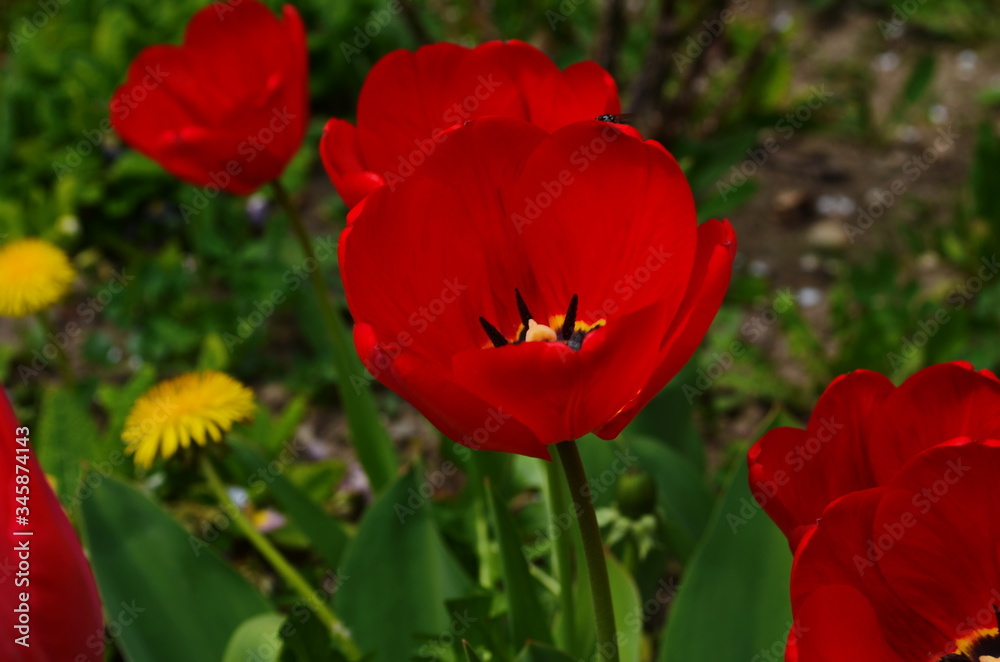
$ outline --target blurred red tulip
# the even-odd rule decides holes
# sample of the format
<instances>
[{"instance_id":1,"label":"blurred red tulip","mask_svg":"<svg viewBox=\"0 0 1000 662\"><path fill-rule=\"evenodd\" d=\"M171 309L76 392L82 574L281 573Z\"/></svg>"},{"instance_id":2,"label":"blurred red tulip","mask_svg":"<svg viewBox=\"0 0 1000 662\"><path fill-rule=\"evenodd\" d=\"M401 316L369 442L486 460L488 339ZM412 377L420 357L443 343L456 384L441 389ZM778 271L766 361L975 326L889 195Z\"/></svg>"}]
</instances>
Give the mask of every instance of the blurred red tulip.
<instances>
[{"instance_id":1,"label":"blurred red tulip","mask_svg":"<svg viewBox=\"0 0 1000 662\"><path fill-rule=\"evenodd\" d=\"M0 387L0 448L6 457L1 478L4 550L0 555L4 560L0 577L0 610L4 624L0 650L4 662L98 662L104 659L105 644L102 609L91 570L75 533L43 471L30 449L30 431L19 425L5 393Z\"/></svg>"},{"instance_id":2,"label":"blurred red tulip","mask_svg":"<svg viewBox=\"0 0 1000 662\"><path fill-rule=\"evenodd\" d=\"M144 49L130 65L126 82L117 89L110 104L111 122L124 141L181 179L200 186L211 186L235 194L247 194L278 178L301 145L308 119L308 58L304 28L297 10L286 4L281 21L258 0L235 0L214 3L199 11L189 23L182 46L158 45Z\"/></svg>"},{"instance_id":3,"label":"blurred red tulip","mask_svg":"<svg viewBox=\"0 0 1000 662\"><path fill-rule=\"evenodd\" d=\"M515 40L490 42L471 49L446 42L430 45L413 52L397 50L384 57L369 72L359 97L356 127L343 120L331 119L326 125L320 151L329 176L348 207L353 207L371 191L385 183L392 185L410 176L446 138L447 129L484 116L504 116L526 120L549 132L571 123L619 113L621 108L614 79L595 62L580 62L561 71L547 56L529 44Z\"/></svg>"},{"instance_id":4,"label":"blurred red tulip","mask_svg":"<svg viewBox=\"0 0 1000 662\"><path fill-rule=\"evenodd\" d=\"M379 188L354 209L340 243L342 275L350 308L356 320L355 341L360 355L374 376L416 406L444 433L467 446L548 458L546 445L595 433L604 438L613 438L690 358L716 314L728 285L736 241L729 223L713 221L697 226L692 192L675 160L658 143L642 140L632 128L598 121L579 122L548 133L523 119L482 118L453 129L416 175L398 185Z\"/></svg>"}]
</instances>

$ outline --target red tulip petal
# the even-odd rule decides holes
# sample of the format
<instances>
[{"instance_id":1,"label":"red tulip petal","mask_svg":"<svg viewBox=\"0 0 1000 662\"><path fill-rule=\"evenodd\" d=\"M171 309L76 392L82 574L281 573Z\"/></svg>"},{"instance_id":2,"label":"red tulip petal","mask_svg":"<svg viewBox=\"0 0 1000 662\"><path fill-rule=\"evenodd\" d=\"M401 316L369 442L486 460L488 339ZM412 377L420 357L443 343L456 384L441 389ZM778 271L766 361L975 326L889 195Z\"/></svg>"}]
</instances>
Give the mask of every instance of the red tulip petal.
<instances>
[{"instance_id":1,"label":"red tulip petal","mask_svg":"<svg viewBox=\"0 0 1000 662\"><path fill-rule=\"evenodd\" d=\"M338 119L330 119L325 126L320 145L320 152L327 173L348 209L353 207L372 191L384 183L383 177L377 173L368 170L362 153L357 129L349 123Z\"/></svg>"},{"instance_id":2,"label":"red tulip petal","mask_svg":"<svg viewBox=\"0 0 1000 662\"><path fill-rule=\"evenodd\" d=\"M636 401L609 423L597 431L598 436L607 439L614 439L691 358L718 312L729 285L733 261L737 247L735 234L729 222L711 221L698 226L698 245L692 277L688 290L660 347L658 367Z\"/></svg>"},{"instance_id":3,"label":"red tulip petal","mask_svg":"<svg viewBox=\"0 0 1000 662\"><path fill-rule=\"evenodd\" d=\"M504 451L549 460L549 453L528 428L501 407L491 405L458 386L446 371L432 362L413 355L404 348L381 345L370 325L360 324L355 327L354 337L357 349L371 372L379 381L415 406L433 425L454 441L474 449Z\"/></svg>"},{"instance_id":4,"label":"red tulip petal","mask_svg":"<svg viewBox=\"0 0 1000 662\"><path fill-rule=\"evenodd\" d=\"M595 62L586 61L571 65L564 70L552 72L544 83L535 90L525 90L525 97L530 109L530 120L547 131L552 132L574 121L591 120L605 114L618 115L621 109L617 86L612 76Z\"/></svg>"},{"instance_id":5,"label":"red tulip petal","mask_svg":"<svg viewBox=\"0 0 1000 662\"><path fill-rule=\"evenodd\" d=\"M848 660L877 660L881 662L912 662L913 658L908 658L898 653L888 644L880 627L875 609L862 593L852 586L843 584L833 584L818 588L802 601L796 611L795 627L801 632L785 657L786 662L844 662Z\"/></svg>"},{"instance_id":6,"label":"red tulip petal","mask_svg":"<svg viewBox=\"0 0 1000 662\"><path fill-rule=\"evenodd\" d=\"M581 349L575 352L563 343L547 342L530 342L496 348L470 350L456 355L453 362L454 375L463 386L485 400L497 403L527 425L545 444L580 438L606 422L631 401L648 378L653 365L643 359L654 351L659 340L658 331L663 325L664 306L650 306L640 311L616 318L605 327L593 331L585 338Z\"/></svg>"},{"instance_id":7,"label":"red tulip petal","mask_svg":"<svg viewBox=\"0 0 1000 662\"><path fill-rule=\"evenodd\" d=\"M887 483L905 462L927 448L960 436L967 436L976 439L1000 438L1000 383L992 376L976 372L968 363L946 363L925 368L909 378L884 401L880 418L873 426L880 443L872 445L869 451L876 478L880 483Z\"/></svg>"},{"instance_id":8,"label":"red tulip petal","mask_svg":"<svg viewBox=\"0 0 1000 662\"><path fill-rule=\"evenodd\" d=\"M364 209L351 215L352 234L341 243L351 245L342 262L348 301L357 320L371 323L379 333L419 332L418 345L429 341L439 356L447 357L464 349L481 347L489 342L478 321L481 316L512 337L519 322L515 301L516 287L528 298L535 294L534 275L517 240L516 228L504 217L498 191L517 174L526 156L546 135L528 123L504 118L484 119L446 134L436 148L435 158L422 166L411 179L398 184L392 181L365 200ZM448 306L444 314L419 312L442 298L442 289L462 275L460 306ZM385 283L382 287L395 293L392 301L365 296L366 289L399 273L411 274L412 281L401 292L398 283ZM467 154L488 153L491 157L470 162Z\"/></svg>"},{"instance_id":9,"label":"red tulip petal","mask_svg":"<svg viewBox=\"0 0 1000 662\"><path fill-rule=\"evenodd\" d=\"M802 532L797 527L812 527L829 503L842 495L877 486L866 457L883 440L872 436L871 430L883 402L893 390L893 384L882 375L868 371L858 371L835 379L819 399L805 431L789 428L779 428L766 433L749 451L751 491L764 499L763 506L790 539L793 549Z\"/></svg>"},{"instance_id":10,"label":"red tulip petal","mask_svg":"<svg viewBox=\"0 0 1000 662\"><path fill-rule=\"evenodd\" d=\"M367 163L374 172L395 171L398 167L398 160L423 146L433 143L434 136L460 122L445 116L454 93L451 87L454 73L470 50L450 43L438 43L420 48L416 53L402 50L393 51L381 59L369 72L359 97L357 117L361 147Z\"/></svg>"},{"instance_id":11,"label":"red tulip petal","mask_svg":"<svg viewBox=\"0 0 1000 662\"><path fill-rule=\"evenodd\" d=\"M665 306L668 317L675 314L690 283L697 245L697 230L693 198L683 173L670 155L623 134L612 123L580 122L557 131L532 154L509 194L504 197L505 209L535 270L543 304L531 309L541 319L564 312L573 294L579 295L580 319L588 323L635 311L655 303Z\"/></svg>"},{"instance_id":12,"label":"red tulip petal","mask_svg":"<svg viewBox=\"0 0 1000 662\"><path fill-rule=\"evenodd\" d=\"M457 350L480 347L488 341L478 323L479 316L491 314L492 284L484 257L483 239L475 225L468 222L472 214L449 186L436 181L416 178L393 193L387 185L366 198L361 212L341 235L340 262L347 301L357 322L370 324L381 341L406 341L415 352L443 363Z\"/></svg>"},{"instance_id":13,"label":"red tulip petal","mask_svg":"<svg viewBox=\"0 0 1000 662\"><path fill-rule=\"evenodd\" d=\"M793 609L801 633L796 642L801 660L825 659L840 660L853 658L822 651L827 647L844 654L874 646L875 650L860 659L897 659L871 653L891 650L902 660L935 660L925 656L931 651L944 650L950 640L943 636L918 614L919 606L900 597L882 574L883 560L879 555L884 536L891 536L876 523L876 511L885 493L885 488L876 488L852 493L839 499L828 508L812 534L804 539L793 567L791 585ZM920 600L927 601L930 594L925 594Z\"/></svg>"},{"instance_id":14,"label":"red tulip petal","mask_svg":"<svg viewBox=\"0 0 1000 662\"><path fill-rule=\"evenodd\" d=\"M1000 440L969 444L967 439L959 439L932 448L905 464L890 484L876 515L874 528L877 533L897 531L881 548L886 550L878 565L896 594L936 627L950 642L983 628L997 628L992 606L1000 605L1000 501L995 479L1000 472Z\"/></svg>"},{"instance_id":15,"label":"red tulip petal","mask_svg":"<svg viewBox=\"0 0 1000 662\"><path fill-rule=\"evenodd\" d=\"M102 610L92 573L75 533L58 499L49 486L43 470L32 453L26 466L28 473L17 474L14 467L25 466L14 461L19 447L15 432L18 424L6 395L0 387L0 445L6 458L0 482L3 498L0 507L3 522L5 573L0 581L0 610L2 614L4 635L0 641L0 653L6 662L86 661L97 662L103 660L104 627ZM29 527L17 524L15 507L21 507L15 500L16 475L29 476ZM19 646L14 640L22 635L15 630L20 614L14 611L22 602L21 593L28 593L30 635L27 640L31 647ZM19 564L28 563L29 570L18 578L14 573L23 571ZM16 536L13 531L32 530L32 536Z\"/></svg>"}]
</instances>

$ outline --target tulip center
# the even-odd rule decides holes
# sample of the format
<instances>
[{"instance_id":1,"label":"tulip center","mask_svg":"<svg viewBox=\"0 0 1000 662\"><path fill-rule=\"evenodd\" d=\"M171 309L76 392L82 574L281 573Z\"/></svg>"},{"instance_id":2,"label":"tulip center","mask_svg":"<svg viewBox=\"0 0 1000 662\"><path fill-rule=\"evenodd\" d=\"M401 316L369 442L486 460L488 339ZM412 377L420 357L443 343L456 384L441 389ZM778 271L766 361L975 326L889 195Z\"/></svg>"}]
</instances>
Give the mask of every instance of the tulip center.
<instances>
[{"instance_id":1,"label":"tulip center","mask_svg":"<svg viewBox=\"0 0 1000 662\"><path fill-rule=\"evenodd\" d=\"M589 333L605 324L604 319L590 324L577 320L578 296L574 294L565 314L550 316L548 325L540 323L534 318L519 291L515 288L515 296L521 323L514 338L508 338L493 325L483 317L478 318L493 347L500 347L510 344L519 344L525 342L560 342L577 352L581 348L585 338Z\"/></svg>"},{"instance_id":2,"label":"tulip center","mask_svg":"<svg viewBox=\"0 0 1000 662\"><path fill-rule=\"evenodd\" d=\"M994 613L999 627L980 629L968 636L956 641L957 652L939 658L938 662L1000 662L1000 607L994 606Z\"/></svg>"}]
</instances>

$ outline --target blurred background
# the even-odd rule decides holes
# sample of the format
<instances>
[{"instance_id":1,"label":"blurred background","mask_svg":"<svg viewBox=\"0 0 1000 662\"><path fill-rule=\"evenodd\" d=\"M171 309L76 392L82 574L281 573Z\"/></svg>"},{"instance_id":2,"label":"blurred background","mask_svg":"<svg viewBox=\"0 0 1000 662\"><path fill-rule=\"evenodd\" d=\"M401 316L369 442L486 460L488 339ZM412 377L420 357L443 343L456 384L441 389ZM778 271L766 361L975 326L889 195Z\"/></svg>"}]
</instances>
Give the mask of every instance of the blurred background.
<instances>
[{"instance_id":1,"label":"blurred background","mask_svg":"<svg viewBox=\"0 0 1000 662\"><path fill-rule=\"evenodd\" d=\"M1000 225L1000 12L991 0L610 0L418 2L296 0L309 32L313 115L307 140L283 178L302 205L315 236L337 238L346 210L325 176L316 150L322 126L328 117L353 118L358 92L371 65L389 51L444 40L470 45L497 38L525 39L564 65L593 58L615 75L630 122L673 152L688 174L702 218L730 218L741 242L730 294L698 355L628 432L665 438L692 465L705 493L713 496L741 462L745 446L776 421L800 422L833 376L864 367L901 381L925 364L964 358L979 368L1000 368L1000 298L996 233ZM296 482L342 520L355 521L371 497L348 444L314 300L300 287L261 324L250 314L302 259L283 219L266 194L214 197L178 181L121 143L107 123L107 104L133 56L150 43L177 43L201 0L3 0L0 22L0 240L39 235L66 248L80 274L72 295L51 315L55 336L33 321L0 320L0 376L25 416L42 420L41 455L55 455L44 435L68 424L112 445L134 398L157 379L198 367L224 369L254 388L265 409L247 435L275 453L293 435L306 445L303 461L290 468ZM378 394L400 452L434 466L452 451L406 403L381 389ZM183 472L172 469L147 484L184 523L196 529L206 506L186 497ZM457 556L471 566L449 506L461 492L461 474L436 487L442 530ZM88 398L75 401L60 393L51 344L69 358ZM62 343L57 331L75 321L84 332ZM689 545L698 540L707 515L689 531ZM372 20L397 5L384 25ZM239 540L228 541L239 564ZM184 205L198 210L186 223ZM294 530L283 543L295 548Z\"/></svg>"}]
</instances>

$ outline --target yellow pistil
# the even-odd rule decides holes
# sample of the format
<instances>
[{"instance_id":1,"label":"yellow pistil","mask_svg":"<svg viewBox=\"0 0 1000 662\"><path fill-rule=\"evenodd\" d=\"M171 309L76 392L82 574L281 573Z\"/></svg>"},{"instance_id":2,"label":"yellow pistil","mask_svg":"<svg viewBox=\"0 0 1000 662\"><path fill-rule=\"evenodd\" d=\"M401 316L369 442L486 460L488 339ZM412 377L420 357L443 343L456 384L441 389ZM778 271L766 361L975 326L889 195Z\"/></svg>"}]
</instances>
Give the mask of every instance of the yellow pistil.
<instances>
[{"instance_id":1,"label":"yellow pistil","mask_svg":"<svg viewBox=\"0 0 1000 662\"><path fill-rule=\"evenodd\" d=\"M557 334L551 327L537 323L534 319L530 319L528 323L528 327L525 338L525 342L550 342L557 340Z\"/></svg>"}]
</instances>

